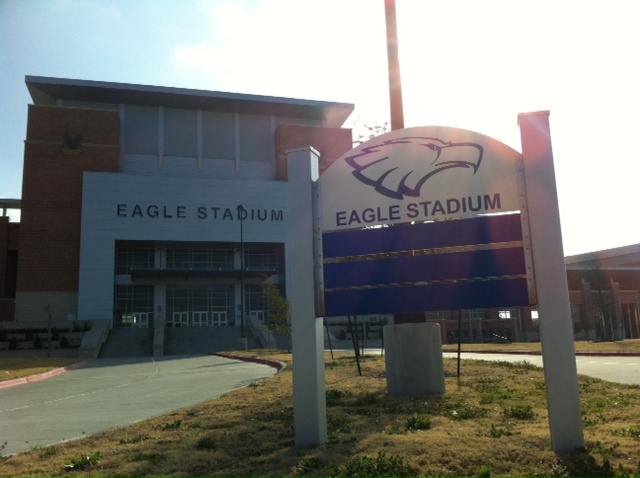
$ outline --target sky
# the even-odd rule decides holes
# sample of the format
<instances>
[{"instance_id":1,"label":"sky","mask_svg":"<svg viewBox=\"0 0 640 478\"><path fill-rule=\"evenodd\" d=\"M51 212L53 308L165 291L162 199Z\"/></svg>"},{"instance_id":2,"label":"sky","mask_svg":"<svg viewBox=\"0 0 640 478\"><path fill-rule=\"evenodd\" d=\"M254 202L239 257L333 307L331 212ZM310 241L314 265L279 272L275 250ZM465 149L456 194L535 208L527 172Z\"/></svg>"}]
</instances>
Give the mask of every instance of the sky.
<instances>
[{"instance_id":1,"label":"sky","mask_svg":"<svg viewBox=\"0 0 640 478\"><path fill-rule=\"evenodd\" d=\"M638 221L640 154L633 139L640 137L640 30L637 26L637 3L633 0L592 1L588 0L396 0L405 126L443 125L473 130L492 137L520 151L519 112L549 111L565 256L640 243L640 225ZM383 0L0 0L0 198L20 198L27 106L31 101L23 79L27 75L162 86L354 103L356 109L344 127L353 127L355 138L365 125L389 121L386 43Z\"/></svg>"}]
</instances>

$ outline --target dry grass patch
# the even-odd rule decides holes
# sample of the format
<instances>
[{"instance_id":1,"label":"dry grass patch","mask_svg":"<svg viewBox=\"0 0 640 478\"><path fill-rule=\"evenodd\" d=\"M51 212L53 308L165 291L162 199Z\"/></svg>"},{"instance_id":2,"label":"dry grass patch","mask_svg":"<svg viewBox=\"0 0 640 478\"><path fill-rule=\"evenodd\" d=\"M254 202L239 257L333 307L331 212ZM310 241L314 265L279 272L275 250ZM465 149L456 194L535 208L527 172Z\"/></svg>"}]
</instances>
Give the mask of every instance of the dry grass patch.
<instances>
[{"instance_id":1,"label":"dry grass patch","mask_svg":"<svg viewBox=\"0 0 640 478\"><path fill-rule=\"evenodd\" d=\"M580 384L584 410L586 449L574 454L555 454L550 448L543 372L527 363L512 364L465 360L460 381L455 376L455 360L445 360L447 393L441 397L402 398L387 395L383 357L367 357L362 362L363 377L359 377L353 356L326 357L328 442L320 447L304 450L294 448L291 355L260 351L260 356L287 362L288 368L279 375L211 401L121 429L111 430L79 441L36 450L4 459L0 463L0 476L234 476L614 476L639 476L640 438L634 432L640 428L640 407L639 388L580 377ZM81 470L65 469L64 462L100 452L100 462Z\"/></svg>"},{"instance_id":2,"label":"dry grass patch","mask_svg":"<svg viewBox=\"0 0 640 478\"><path fill-rule=\"evenodd\" d=\"M578 341L574 343L575 347L576 353L592 353L596 354L600 353L605 354L609 353L636 354L640 354L640 339L633 339L633 340L599 342ZM490 343L482 344L462 344L461 350L465 352L495 352L512 353L516 352L521 353L541 353L541 346L540 342L532 342L530 343L517 343L495 344ZM443 350L449 352L453 352L457 351L457 344L444 344Z\"/></svg>"},{"instance_id":3,"label":"dry grass patch","mask_svg":"<svg viewBox=\"0 0 640 478\"><path fill-rule=\"evenodd\" d=\"M0 358L0 381L11 380L21 378L46 372L73 364L80 361L76 358Z\"/></svg>"}]
</instances>

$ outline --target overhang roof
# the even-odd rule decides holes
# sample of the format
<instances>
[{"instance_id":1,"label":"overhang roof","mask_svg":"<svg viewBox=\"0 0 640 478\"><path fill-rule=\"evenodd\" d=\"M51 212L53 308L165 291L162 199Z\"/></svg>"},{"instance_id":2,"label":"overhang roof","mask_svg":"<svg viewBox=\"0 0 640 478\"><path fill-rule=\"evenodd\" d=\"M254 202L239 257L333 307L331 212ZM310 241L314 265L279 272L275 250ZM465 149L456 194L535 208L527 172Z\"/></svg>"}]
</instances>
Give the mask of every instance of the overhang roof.
<instances>
[{"instance_id":1,"label":"overhang roof","mask_svg":"<svg viewBox=\"0 0 640 478\"><path fill-rule=\"evenodd\" d=\"M318 120L324 121L326 127L341 127L354 109L354 104L344 103L296 99L212 91L96 81L31 76L25 76L25 82L35 105L55 105L58 99L64 100L148 106L161 106L170 108L197 109L220 112L238 113Z\"/></svg>"}]
</instances>

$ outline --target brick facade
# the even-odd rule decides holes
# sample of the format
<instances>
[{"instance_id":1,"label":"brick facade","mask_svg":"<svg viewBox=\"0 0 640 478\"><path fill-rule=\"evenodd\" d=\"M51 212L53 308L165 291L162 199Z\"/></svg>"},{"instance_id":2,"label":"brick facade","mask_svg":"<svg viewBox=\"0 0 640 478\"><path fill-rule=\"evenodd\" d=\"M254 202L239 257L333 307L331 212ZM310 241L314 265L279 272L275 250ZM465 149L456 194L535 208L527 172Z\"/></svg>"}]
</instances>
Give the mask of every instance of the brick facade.
<instances>
[{"instance_id":1,"label":"brick facade","mask_svg":"<svg viewBox=\"0 0 640 478\"><path fill-rule=\"evenodd\" d=\"M20 233L20 249L17 278L17 294L36 292L78 292L78 281L81 207L82 203L82 180L84 171L102 171L117 172L119 168L118 112L95 110L29 105L27 136L25 146Z\"/></svg>"}]
</instances>

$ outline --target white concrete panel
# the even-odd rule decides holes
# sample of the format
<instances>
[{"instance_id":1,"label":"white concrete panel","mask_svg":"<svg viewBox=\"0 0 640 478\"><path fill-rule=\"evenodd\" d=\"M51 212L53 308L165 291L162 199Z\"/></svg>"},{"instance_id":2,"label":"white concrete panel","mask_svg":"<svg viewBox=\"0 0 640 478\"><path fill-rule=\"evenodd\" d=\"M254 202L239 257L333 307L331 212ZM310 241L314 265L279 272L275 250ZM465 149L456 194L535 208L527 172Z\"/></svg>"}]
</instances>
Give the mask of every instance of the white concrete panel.
<instances>
[{"instance_id":1,"label":"white concrete panel","mask_svg":"<svg viewBox=\"0 0 640 478\"><path fill-rule=\"evenodd\" d=\"M249 214L243 222L244 242L257 242L288 243L289 213L289 195L287 182L157 176L111 173L88 173L84 173L80 266L79 316L88 319L111 318L113 299L115 244L117 240L224 242L240 242L240 223L237 213L237 206L242 204Z\"/></svg>"}]
</instances>

